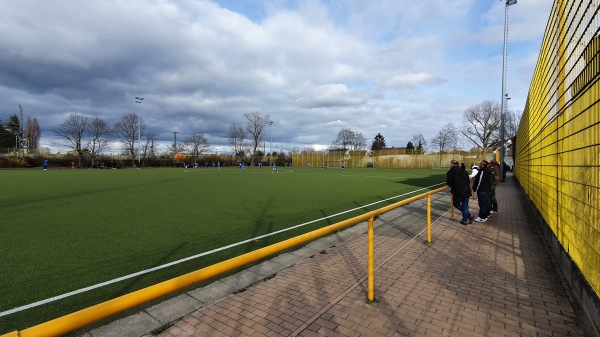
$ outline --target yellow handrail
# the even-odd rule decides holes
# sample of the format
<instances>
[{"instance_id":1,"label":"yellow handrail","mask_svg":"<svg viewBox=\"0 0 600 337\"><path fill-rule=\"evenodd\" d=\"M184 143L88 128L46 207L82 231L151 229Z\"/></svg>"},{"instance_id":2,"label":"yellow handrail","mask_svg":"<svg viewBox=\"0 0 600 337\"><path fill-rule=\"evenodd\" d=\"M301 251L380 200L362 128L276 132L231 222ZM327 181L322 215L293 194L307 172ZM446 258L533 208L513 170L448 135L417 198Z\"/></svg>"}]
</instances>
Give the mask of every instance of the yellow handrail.
<instances>
[{"instance_id":1,"label":"yellow handrail","mask_svg":"<svg viewBox=\"0 0 600 337\"><path fill-rule=\"evenodd\" d=\"M374 288L373 233L373 225L374 217L401 206L428 196L428 242L431 242L430 199L432 194L445 190L447 186L387 206L331 225L236 257L160 283L133 292L52 320L20 331L15 331L4 334L0 337L52 337L61 335L115 314L210 278L261 259L324 235L367 220L369 224L369 300L373 301Z\"/></svg>"}]
</instances>

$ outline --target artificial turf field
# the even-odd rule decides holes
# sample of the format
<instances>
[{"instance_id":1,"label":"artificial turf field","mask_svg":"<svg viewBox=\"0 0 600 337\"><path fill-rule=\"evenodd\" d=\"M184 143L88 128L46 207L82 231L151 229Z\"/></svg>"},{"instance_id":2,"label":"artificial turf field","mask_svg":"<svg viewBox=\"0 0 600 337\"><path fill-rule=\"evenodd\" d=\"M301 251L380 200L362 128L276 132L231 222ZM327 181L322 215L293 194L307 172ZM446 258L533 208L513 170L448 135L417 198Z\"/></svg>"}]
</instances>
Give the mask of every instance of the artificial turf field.
<instances>
[{"instance_id":1,"label":"artificial turf field","mask_svg":"<svg viewBox=\"0 0 600 337\"><path fill-rule=\"evenodd\" d=\"M344 173L337 169L280 168L277 174L268 169L206 168L190 169L163 168L159 169L85 170L74 169L0 170L0 258L0 334L28 327L268 245L351 217L444 185L446 171L423 169L347 169ZM150 273L19 312L2 315L6 311L151 268L237 243L245 240L249 242ZM257 237L309 222L313 223L275 235L252 240ZM318 221L313 221L352 209L356 210Z\"/></svg>"}]
</instances>

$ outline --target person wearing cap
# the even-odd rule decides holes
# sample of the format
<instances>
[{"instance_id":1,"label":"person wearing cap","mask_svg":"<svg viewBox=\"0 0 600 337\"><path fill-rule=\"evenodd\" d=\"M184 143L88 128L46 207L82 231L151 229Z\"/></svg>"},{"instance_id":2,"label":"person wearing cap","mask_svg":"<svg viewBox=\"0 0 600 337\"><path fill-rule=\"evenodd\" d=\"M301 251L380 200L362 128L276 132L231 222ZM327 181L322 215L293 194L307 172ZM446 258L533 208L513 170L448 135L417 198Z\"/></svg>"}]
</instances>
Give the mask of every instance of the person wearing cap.
<instances>
[{"instance_id":1,"label":"person wearing cap","mask_svg":"<svg viewBox=\"0 0 600 337\"><path fill-rule=\"evenodd\" d=\"M462 220L459 222L463 225L471 224L475 217L469 213L469 200L471 196L471 189L469 175L464 167L459 167L459 162L453 159L450 163L451 165L449 170L447 173L447 185L451 187L451 192L453 196L453 204L462 214Z\"/></svg>"},{"instance_id":2,"label":"person wearing cap","mask_svg":"<svg viewBox=\"0 0 600 337\"><path fill-rule=\"evenodd\" d=\"M481 222L485 222L490 215L489 194L491 189L493 174L489 167L489 163L484 159L480 164L480 168L474 180L473 187L473 191L477 193L478 202L479 206L479 211L478 216L474 221Z\"/></svg>"},{"instance_id":3,"label":"person wearing cap","mask_svg":"<svg viewBox=\"0 0 600 337\"><path fill-rule=\"evenodd\" d=\"M474 178L478 173L479 171L479 166L477 164L473 164L471 168L472 170L469 176L470 179Z\"/></svg>"}]
</instances>

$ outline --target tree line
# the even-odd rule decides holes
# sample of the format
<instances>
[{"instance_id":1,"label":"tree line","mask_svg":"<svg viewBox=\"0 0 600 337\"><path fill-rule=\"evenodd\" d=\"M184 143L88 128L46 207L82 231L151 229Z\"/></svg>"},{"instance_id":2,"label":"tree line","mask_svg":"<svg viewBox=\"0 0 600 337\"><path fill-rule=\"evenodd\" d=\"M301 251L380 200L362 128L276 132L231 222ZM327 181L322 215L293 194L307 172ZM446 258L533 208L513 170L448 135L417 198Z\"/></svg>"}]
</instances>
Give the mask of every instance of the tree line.
<instances>
[{"instance_id":1,"label":"tree line","mask_svg":"<svg viewBox=\"0 0 600 337\"><path fill-rule=\"evenodd\" d=\"M151 132L147 132L147 124L138 114L132 113L124 115L112 126L99 117L92 117L71 113L56 129L56 133L61 142L77 154L78 166L81 166L85 156L90 156L92 167L101 154L114 142L120 142L124 150L128 154L132 166L143 166L150 160L157 157L157 136ZM170 150L171 154L182 152L187 152L197 158L210 147L205 136L200 134L185 136L183 143L174 142Z\"/></svg>"},{"instance_id":2,"label":"tree line","mask_svg":"<svg viewBox=\"0 0 600 337\"><path fill-rule=\"evenodd\" d=\"M501 107L499 103L486 100L479 104L471 106L464 111L462 120L458 126L451 122L445 124L429 142L433 152L444 153L451 150L455 151L459 150L458 143L461 136L469 143L485 154L490 147L499 145L501 138ZM333 142L332 149L354 150L365 149L365 139L362 133L348 129L341 129ZM406 147L408 153L423 154L428 143L422 133L417 133L412 136ZM518 119L516 113L508 111L505 115L505 140L514 138L518 130ZM378 132L371 144L370 150L379 150L388 148L384 136Z\"/></svg>"},{"instance_id":3,"label":"tree line","mask_svg":"<svg viewBox=\"0 0 600 337\"><path fill-rule=\"evenodd\" d=\"M85 158L90 157L92 167L103 152L115 142L120 142L131 161L131 166L144 165L157 155L157 135L147 131L147 124L137 113L124 114L115 124L110 125L100 117L90 117L72 112L55 130L59 142L75 153L78 160L78 166L82 166ZM465 109L461 123L458 127L452 122L445 124L429 142L433 151L441 153L458 149L458 141L461 136L476 148L484 151L494 144L498 144L500 139L501 106L498 102L485 101ZM273 124L270 116L255 111L243 115L244 123L233 122L228 128L228 141L235 161L244 161L249 158L251 166L267 152L259 149L264 140L267 128ZM193 134L185 137L182 143L175 141L168 150L169 154L186 153L197 159L210 148L207 139L203 134ZM356 151L368 148L366 138L361 132L345 128L339 131L330 148L334 150L345 150ZM9 148L16 148L19 142L20 122L16 114L9 117L6 121L0 120L0 147ZM29 150L38 150L41 133L37 119L29 117L23 130L22 144ZM420 132L413 135L406 147L408 153L422 154L429 143ZM505 116L505 139L510 139L516 135L518 122L515 112L507 112ZM370 150L386 149L387 145L383 135L379 132L371 143Z\"/></svg>"}]
</instances>

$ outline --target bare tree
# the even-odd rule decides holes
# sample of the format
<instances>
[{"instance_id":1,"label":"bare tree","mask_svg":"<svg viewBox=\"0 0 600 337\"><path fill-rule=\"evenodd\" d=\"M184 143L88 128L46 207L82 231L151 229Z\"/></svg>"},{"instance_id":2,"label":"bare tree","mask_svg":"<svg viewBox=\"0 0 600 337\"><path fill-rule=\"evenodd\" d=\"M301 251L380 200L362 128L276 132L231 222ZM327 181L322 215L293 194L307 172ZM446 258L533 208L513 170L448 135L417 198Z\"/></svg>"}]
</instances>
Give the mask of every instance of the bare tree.
<instances>
[{"instance_id":1,"label":"bare tree","mask_svg":"<svg viewBox=\"0 0 600 337\"><path fill-rule=\"evenodd\" d=\"M354 134L354 138L352 143L351 144L351 151L358 151L365 148L367 143L366 139L362 133L355 130Z\"/></svg>"},{"instance_id":2,"label":"bare tree","mask_svg":"<svg viewBox=\"0 0 600 337\"><path fill-rule=\"evenodd\" d=\"M333 142L333 145L339 150L349 150L350 147L353 140L354 134L353 130L347 129L341 129L338 133L336 138Z\"/></svg>"},{"instance_id":3,"label":"bare tree","mask_svg":"<svg viewBox=\"0 0 600 337\"><path fill-rule=\"evenodd\" d=\"M151 133L147 133L145 138L145 143L143 147L143 163L147 163L149 159L154 159L156 156L156 146L155 144L157 140L157 138L155 134L150 132Z\"/></svg>"},{"instance_id":4,"label":"bare tree","mask_svg":"<svg viewBox=\"0 0 600 337\"><path fill-rule=\"evenodd\" d=\"M450 148L456 148L457 144L457 133L453 123L449 123L444 125L437 135L432 139L431 143L434 147L435 145L439 151L439 161L441 167L442 157L445 151Z\"/></svg>"},{"instance_id":5,"label":"bare tree","mask_svg":"<svg viewBox=\"0 0 600 337\"><path fill-rule=\"evenodd\" d=\"M247 121L246 128L247 134L250 134L252 138L251 151L251 165L253 165L257 151L262 141L263 133L267 125L270 125L271 121L269 115L263 116L258 112L253 112L249 113L245 113L244 116Z\"/></svg>"},{"instance_id":6,"label":"bare tree","mask_svg":"<svg viewBox=\"0 0 600 337\"><path fill-rule=\"evenodd\" d=\"M84 153L82 143L84 136L88 129L89 118L79 114L71 113L64 122L57 127L56 132L57 136L63 140L65 145L75 151L78 157L78 167L81 167Z\"/></svg>"},{"instance_id":7,"label":"bare tree","mask_svg":"<svg viewBox=\"0 0 600 337\"><path fill-rule=\"evenodd\" d=\"M209 147L208 141L204 135L196 134L197 135L188 136L184 138L184 143L188 148L194 158L194 163L197 157L202 153L208 149Z\"/></svg>"},{"instance_id":8,"label":"bare tree","mask_svg":"<svg viewBox=\"0 0 600 337\"><path fill-rule=\"evenodd\" d=\"M489 101L483 101L482 103L468 108L464 113L464 126L461 131L464 136L478 147L483 149L484 158L485 156L486 150L492 142L494 137L498 138L497 135L500 125L500 103Z\"/></svg>"},{"instance_id":9,"label":"bare tree","mask_svg":"<svg viewBox=\"0 0 600 337\"><path fill-rule=\"evenodd\" d=\"M419 134L414 134L412 139L412 143L415 148L416 154L423 154L424 152L424 148L426 147L427 143L422 133L417 133Z\"/></svg>"},{"instance_id":10,"label":"bare tree","mask_svg":"<svg viewBox=\"0 0 600 337\"><path fill-rule=\"evenodd\" d=\"M431 145L436 146L440 153L440 154L444 152L449 148L456 147L457 143L457 133L453 123L448 123L442 127L442 128L438 133L431 141Z\"/></svg>"},{"instance_id":11,"label":"bare tree","mask_svg":"<svg viewBox=\"0 0 600 337\"><path fill-rule=\"evenodd\" d=\"M348 129L341 129L338 133L336 138L333 142L334 148L340 150L344 150L357 151L361 149L366 147L366 139L361 132L355 131Z\"/></svg>"},{"instance_id":12,"label":"bare tree","mask_svg":"<svg viewBox=\"0 0 600 337\"><path fill-rule=\"evenodd\" d=\"M25 128L25 137L27 144L27 148L30 150L34 150L38 149L39 145L39 141L41 137L41 132L37 118L28 117Z\"/></svg>"},{"instance_id":13,"label":"bare tree","mask_svg":"<svg viewBox=\"0 0 600 337\"><path fill-rule=\"evenodd\" d=\"M138 115L134 113L130 113L121 117L121 118L114 126L115 132L124 146L126 151L130 154L132 162L132 166L135 166L136 147L136 143L138 140L138 129L140 129L143 135L146 127L143 121Z\"/></svg>"},{"instance_id":14,"label":"bare tree","mask_svg":"<svg viewBox=\"0 0 600 337\"><path fill-rule=\"evenodd\" d=\"M506 139L510 139L516 135L518 131L518 127L520 118L516 111L507 111L507 112L504 117L505 118L504 123L505 121L505 137Z\"/></svg>"},{"instance_id":15,"label":"bare tree","mask_svg":"<svg viewBox=\"0 0 600 337\"><path fill-rule=\"evenodd\" d=\"M237 160L241 160L244 156L247 148L246 141L247 132L243 126L239 125L234 122L229 128L229 137L228 141L231 146L235 156Z\"/></svg>"},{"instance_id":16,"label":"bare tree","mask_svg":"<svg viewBox=\"0 0 600 337\"><path fill-rule=\"evenodd\" d=\"M107 147L110 142L110 138L112 131L109 125L102 119L98 117L94 117L89 120L88 131L89 135L87 143L87 148L90 152L92 160L92 166L94 166L96 160L99 154Z\"/></svg>"}]
</instances>

